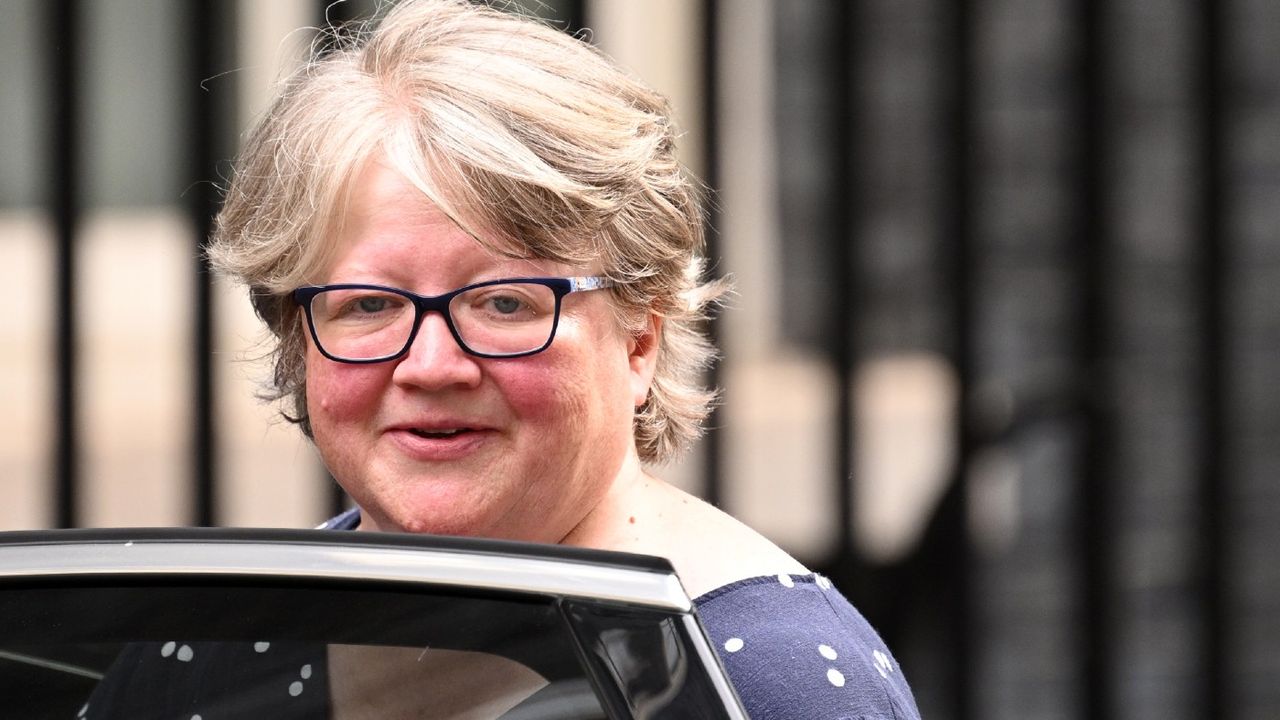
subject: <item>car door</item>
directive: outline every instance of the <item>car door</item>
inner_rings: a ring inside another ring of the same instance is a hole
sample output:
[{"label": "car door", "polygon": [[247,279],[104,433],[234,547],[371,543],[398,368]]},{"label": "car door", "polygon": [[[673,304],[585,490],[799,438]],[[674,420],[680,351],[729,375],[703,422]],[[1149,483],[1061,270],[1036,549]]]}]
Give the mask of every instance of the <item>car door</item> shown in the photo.
[{"label": "car door", "polygon": [[493,541],[329,532],[186,529],[0,533],[0,618],[5,618],[0,645],[0,697],[15,718],[343,718],[422,717],[451,719],[744,718],[744,714],[678,582],[665,561],[653,558]]}]

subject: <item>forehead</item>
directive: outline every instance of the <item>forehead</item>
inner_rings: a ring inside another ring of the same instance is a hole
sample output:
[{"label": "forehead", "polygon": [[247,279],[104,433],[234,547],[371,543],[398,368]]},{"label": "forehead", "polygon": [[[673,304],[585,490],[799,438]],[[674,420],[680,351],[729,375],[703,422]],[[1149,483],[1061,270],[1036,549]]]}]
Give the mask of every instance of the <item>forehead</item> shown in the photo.
[{"label": "forehead", "polygon": [[379,228],[414,228],[424,231],[464,231],[460,223],[456,222],[430,198],[426,192],[397,169],[376,158],[367,163],[355,173],[350,182],[344,203],[336,219],[341,225],[339,235],[348,236]]},{"label": "forehead", "polygon": [[416,237],[464,236],[470,238],[475,245],[497,256],[529,257],[528,249],[497,241],[498,234],[481,227],[454,208],[446,208],[432,185],[376,156],[362,165],[350,178],[343,202],[334,214],[331,236],[336,240],[356,238],[373,234]]},{"label": "forehead", "polygon": [[[335,212],[327,238],[329,249],[327,260],[318,269],[326,282],[347,281],[352,273],[363,275],[409,275],[446,281],[465,281],[477,274],[536,275],[563,274],[567,266],[534,257],[528,248],[501,241],[497,233],[475,231],[439,206],[424,188],[384,161],[371,161],[355,174],[339,211]],[[345,276],[335,280],[334,273]]]}]

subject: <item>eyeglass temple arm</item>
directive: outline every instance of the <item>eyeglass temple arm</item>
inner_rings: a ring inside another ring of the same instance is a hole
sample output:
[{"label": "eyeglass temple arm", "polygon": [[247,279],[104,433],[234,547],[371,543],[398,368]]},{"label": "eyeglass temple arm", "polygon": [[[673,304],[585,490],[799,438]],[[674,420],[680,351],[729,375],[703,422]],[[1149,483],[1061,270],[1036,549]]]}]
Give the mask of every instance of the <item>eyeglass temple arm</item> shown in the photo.
[{"label": "eyeglass temple arm", "polygon": [[614,282],[605,277],[597,276],[589,277],[573,277],[567,278],[570,282],[571,287],[570,292],[586,291],[609,288],[614,286]]}]

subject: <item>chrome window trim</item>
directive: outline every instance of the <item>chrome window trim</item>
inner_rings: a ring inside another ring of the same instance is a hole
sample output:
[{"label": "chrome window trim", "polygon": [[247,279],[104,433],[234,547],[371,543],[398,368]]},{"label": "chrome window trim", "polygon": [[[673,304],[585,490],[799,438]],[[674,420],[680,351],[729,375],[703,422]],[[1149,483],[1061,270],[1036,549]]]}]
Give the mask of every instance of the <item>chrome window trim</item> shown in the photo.
[{"label": "chrome window trim", "polygon": [[17,544],[0,546],[0,578],[21,578],[120,575],[252,576],[290,578],[388,581],[558,596],[645,606],[682,613],[691,611],[693,605],[674,574],[552,559],[449,550],[267,541],[169,541],[148,539],[122,542],[65,542],[46,544]]},{"label": "chrome window trim", "polygon": [[741,702],[729,681],[711,641],[694,616],[691,614],[681,617],[685,627],[700,661],[705,668],[718,670],[707,672],[713,687],[730,717],[735,719],[750,720],[741,706]]}]

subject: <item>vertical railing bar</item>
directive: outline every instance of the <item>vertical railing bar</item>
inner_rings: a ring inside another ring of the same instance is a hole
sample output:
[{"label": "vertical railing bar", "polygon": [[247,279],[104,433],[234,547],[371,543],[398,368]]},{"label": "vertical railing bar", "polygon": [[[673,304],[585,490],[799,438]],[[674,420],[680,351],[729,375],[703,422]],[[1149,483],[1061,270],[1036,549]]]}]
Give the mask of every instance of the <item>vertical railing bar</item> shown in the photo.
[{"label": "vertical railing bar", "polygon": [[343,26],[353,20],[357,10],[351,0],[317,0],[314,9],[316,20],[316,26],[319,30],[319,44],[315,46],[319,49],[318,54],[325,55],[336,49],[337,37]]},{"label": "vertical railing bar", "polygon": [[350,501],[348,496],[342,486],[331,476],[327,470],[322,468],[321,476],[329,489],[329,497],[328,506],[330,515],[335,516],[345,511],[350,506]]},{"label": "vertical railing bar", "polygon": [[858,349],[856,329],[860,321],[856,287],[858,280],[855,199],[857,176],[855,160],[855,139],[859,133],[854,97],[854,66],[857,50],[855,19],[861,3],[839,2],[829,6],[833,14],[827,38],[832,89],[831,126],[832,189],[829,199],[828,242],[835,270],[832,285],[835,312],[829,316],[829,336],[835,339],[832,358],[836,376],[836,463],[838,542],[840,562],[833,579],[859,603],[865,606],[869,601],[867,583],[863,582],[866,569],[856,544],[855,412],[853,396]]},{"label": "vertical railing bar", "polygon": [[574,36],[583,37],[581,34],[584,29],[588,28],[589,14],[586,0],[569,0],[564,3],[565,11],[562,21],[565,31]]},{"label": "vertical railing bar", "polygon": [[318,0],[317,7],[318,17],[317,26],[324,31],[337,31],[332,35],[326,38],[323,53],[336,49],[333,43],[339,38],[348,39],[355,35],[362,23],[371,18],[378,8],[378,2],[359,2],[352,0]]},{"label": "vertical railing bar", "polygon": [[[718,234],[720,216],[719,203],[716,194],[720,189],[719,104],[720,81],[719,76],[720,29],[718,0],[702,0],[702,38],[701,57],[703,110],[703,181],[709,190],[705,205],[705,253],[710,262],[710,273],[718,278],[722,274],[720,241]],[[717,404],[707,419],[703,448],[704,499],[717,507],[723,500],[722,484],[721,433],[722,411]],[[708,323],[707,330],[714,347],[719,348],[722,338],[719,318],[713,317]],[[707,382],[710,387],[719,388],[723,374],[719,363],[715,363],[707,370]]]},{"label": "vertical railing bar", "polygon": [[952,249],[948,281],[953,308],[952,358],[959,387],[956,410],[956,457],[950,501],[943,510],[951,515],[942,523],[949,537],[948,577],[951,644],[948,694],[955,720],[969,720],[977,716],[974,683],[977,649],[974,642],[973,573],[968,526],[967,472],[977,444],[971,400],[976,379],[973,341],[978,320],[977,285],[972,281],[978,270],[979,255],[974,235],[972,207],[976,196],[973,188],[977,180],[975,151],[976,135],[973,99],[976,89],[973,60],[974,10],[969,0],[958,0],[950,6],[950,59],[944,66],[941,86],[949,91],[947,117],[946,192],[943,229]]},{"label": "vertical railing bar", "polygon": [[1204,436],[1198,471],[1201,522],[1198,591],[1202,610],[1203,718],[1231,717],[1233,710],[1229,705],[1226,685],[1228,580],[1224,560],[1228,551],[1225,525],[1228,499],[1229,459],[1226,423],[1229,411],[1226,356],[1229,340],[1227,331],[1229,309],[1226,300],[1228,261],[1226,214],[1226,148],[1224,36],[1225,28],[1223,3],[1199,3],[1200,55],[1197,69],[1199,116],[1200,215],[1196,220],[1200,244],[1202,309],[1200,336],[1200,400]]},{"label": "vertical railing bar", "polygon": [[1079,563],[1080,641],[1082,680],[1081,715],[1092,720],[1107,720],[1115,715],[1115,684],[1112,679],[1114,634],[1108,606],[1114,594],[1111,567],[1114,532],[1114,505],[1109,472],[1113,431],[1108,354],[1112,313],[1108,297],[1108,247],[1111,235],[1106,204],[1109,184],[1106,170],[1109,153],[1106,131],[1106,73],[1103,40],[1103,4],[1086,0],[1078,5],[1079,60],[1075,92],[1077,139],[1075,151],[1077,204],[1071,244],[1079,258],[1077,272],[1081,295],[1076,330],[1080,345],[1077,367],[1082,416],[1079,439],[1080,470],[1075,502],[1075,528],[1082,555]]},{"label": "vertical railing bar", "polygon": [[81,47],[79,2],[75,0],[52,0],[46,7],[46,27],[51,76],[50,84],[50,207],[54,229],[56,249],[54,287],[57,312],[55,343],[55,453],[54,521],[58,527],[75,527],[79,521],[79,449],[77,399],[77,274],[76,239],[81,213],[78,123],[78,58]]},{"label": "vertical railing bar", "polygon": [[213,174],[216,163],[218,104],[204,82],[218,74],[218,51],[219,33],[224,30],[218,18],[218,8],[212,0],[192,0],[187,7],[188,60],[189,74],[185,79],[188,95],[189,121],[188,130],[186,203],[194,238],[192,346],[193,352],[191,439],[192,520],[196,525],[211,526],[217,523],[216,389],[213,360],[215,327],[212,274],[203,250],[212,230],[217,197]]}]

